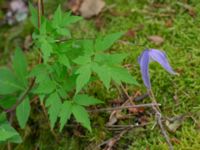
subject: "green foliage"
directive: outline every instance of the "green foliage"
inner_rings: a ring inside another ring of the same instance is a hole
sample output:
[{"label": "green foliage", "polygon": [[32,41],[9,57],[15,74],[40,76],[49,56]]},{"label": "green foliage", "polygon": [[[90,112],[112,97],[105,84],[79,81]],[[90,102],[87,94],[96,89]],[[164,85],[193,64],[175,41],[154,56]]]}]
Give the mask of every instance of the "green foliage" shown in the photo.
[{"label": "green foliage", "polygon": [[109,49],[114,43],[115,42],[124,34],[121,32],[118,33],[114,33],[114,34],[107,35],[104,37],[98,37],[95,41],[95,51],[103,51]]},{"label": "green foliage", "polygon": [[21,49],[17,48],[14,55],[13,60],[13,70],[15,71],[16,75],[22,83],[21,84],[25,86],[23,87],[27,87],[28,81],[27,83],[27,79],[28,71],[27,70],[28,66],[27,61]]},{"label": "green foliage", "polygon": [[60,117],[60,132],[62,130],[65,124],[70,118],[72,111],[72,105],[70,101],[65,101],[62,105],[61,110],[59,115]]},{"label": "green foliage", "polygon": [[37,11],[30,2],[29,4],[29,9],[31,13],[31,21],[35,28],[38,28],[38,16]]},{"label": "green foliage", "polygon": [[53,127],[54,129],[54,126],[60,111],[60,109],[62,105],[61,101],[57,93],[53,93],[47,98],[46,103],[46,107],[50,107],[48,109],[49,117],[52,129]]},{"label": "green foliage", "polygon": [[11,94],[13,93],[24,89],[23,86],[19,85],[19,82],[18,84],[16,76],[12,73],[10,69],[6,68],[1,68],[0,71],[0,94],[2,95]]},{"label": "green foliage", "polygon": [[72,112],[77,121],[79,122],[90,131],[92,130],[91,127],[89,118],[89,114],[88,113],[84,107],[76,104],[74,104],[72,108]]},{"label": "green foliage", "polygon": [[29,99],[27,96],[24,101],[17,107],[16,112],[16,116],[18,121],[21,128],[24,128],[28,120],[30,113],[30,108],[31,110],[30,105]]},{"label": "green foliage", "polygon": [[[31,21],[35,29],[33,36],[34,47],[42,54],[42,64],[36,64],[28,73],[28,64],[25,56],[21,50],[17,47],[12,60],[12,70],[4,67],[0,69],[0,95],[4,95],[0,101],[0,106],[6,109],[10,109],[20,98],[23,98],[23,94],[26,94],[25,98],[18,105],[17,103],[16,114],[17,120],[21,128],[25,128],[28,120],[31,109],[29,98],[31,99],[36,96],[38,96],[42,105],[44,103],[47,110],[50,123],[52,129],[58,126],[57,122],[59,118],[59,122],[60,132],[64,128],[65,124],[71,119],[71,116],[84,127],[91,131],[92,131],[90,120],[86,107],[93,105],[102,104],[103,102],[98,99],[86,94],[83,89],[86,89],[89,83],[99,79],[93,77],[99,77],[99,78],[108,90],[112,82],[119,84],[122,82],[131,84],[135,84],[137,83],[128,70],[122,67],[123,60],[129,55],[122,53],[118,54],[109,52],[109,50],[112,46],[123,34],[122,32],[110,34],[103,37],[97,37],[97,39],[82,39],[77,40],[72,37],[69,26],[82,19],[81,17],[73,16],[69,13],[63,13],[60,6],[58,7],[51,20],[42,16],[40,28],[38,28],[37,12],[31,4],[29,6],[31,13]],[[0,123],[0,141],[20,142],[21,141],[18,133],[7,123]],[[28,81],[33,80],[34,84],[30,91],[26,92],[29,86]],[[94,78],[96,80],[90,80]]]},{"label": "green foliage", "polygon": [[0,144],[6,142],[21,143],[22,141],[22,140],[18,132],[12,127],[11,126],[6,119],[5,113],[1,113],[0,116]]},{"label": "green foliage", "polygon": [[26,59],[22,51],[18,48],[17,48],[14,55],[13,60],[13,70],[9,70],[11,69],[5,67],[1,68],[0,69],[0,95],[12,94],[13,93],[17,92],[22,91],[26,88],[28,83],[27,78],[28,73],[27,70],[27,64]]},{"label": "green foliage", "polygon": [[101,101],[97,99],[84,94],[79,94],[81,95],[76,95],[74,98],[74,102],[78,104],[83,106],[87,106],[94,105],[102,103]]}]

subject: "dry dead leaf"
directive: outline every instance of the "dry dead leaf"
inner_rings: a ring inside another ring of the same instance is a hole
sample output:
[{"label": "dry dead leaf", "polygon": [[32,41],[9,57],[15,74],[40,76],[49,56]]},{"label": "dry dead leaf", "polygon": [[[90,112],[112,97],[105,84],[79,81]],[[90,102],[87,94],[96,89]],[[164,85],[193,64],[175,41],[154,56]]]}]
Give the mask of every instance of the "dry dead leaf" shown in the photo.
[{"label": "dry dead leaf", "polygon": [[95,25],[98,30],[102,29],[105,25],[106,24],[105,19],[106,18],[101,17],[97,17],[95,20]]},{"label": "dry dead leaf", "polygon": [[126,34],[127,37],[130,38],[134,38],[136,35],[136,31],[133,29],[129,29]]},{"label": "dry dead leaf", "polygon": [[102,10],[104,8],[105,4],[106,3],[102,0],[84,0],[81,5],[79,10],[81,14],[81,16],[83,16],[85,18],[90,18],[90,17],[98,15]]},{"label": "dry dead leaf", "polygon": [[165,26],[168,28],[172,27],[173,23],[174,22],[170,19],[168,19],[167,21],[166,19]]},{"label": "dry dead leaf", "polygon": [[161,36],[155,35],[151,35],[153,36],[149,36],[148,39],[149,40],[155,44],[158,45],[162,44],[164,41],[164,40]]},{"label": "dry dead leaf", "polygon": [[171,118],[171,121],[167,120],[166,120],[165,124],[167,128],[169,131],[174,133],[182,124],[185,119],[185,115],[181,115],[177,116],[173,118]]},{"label": "dry dead leaf", "polygon": [[180,144],[180,140],[174,137],[170,139],[173,143],[178,144]]},{"label": "dry dead leaf", "polygon": [[26,37],[24,43],[24,49],[27,50],[29,49],[32,44],[32,37],[33,36],[29,35],[27,36]]},{"label": "dry dead leaf", "polygon": [[69,10],[70,8],[72,12],[76,14],[77,14],[80,8],[81,4],[83,0],[68,0],[68,4]]},{"label": "dry dead leaf", "polygon": [[110,114],[109,121],[107,123],[108,126],[110,126],[114,124],[119,120],[117,119],[123,118],[123,115],[122,115],[120,110],[114,110],[116,111],[112,111],[111,116]]},{"label": "dry dead leaf", "polygon": [[194,8],[190,8],[188,11],[189,15],[193,17],[196,17],[196,10],[195,12]]}]

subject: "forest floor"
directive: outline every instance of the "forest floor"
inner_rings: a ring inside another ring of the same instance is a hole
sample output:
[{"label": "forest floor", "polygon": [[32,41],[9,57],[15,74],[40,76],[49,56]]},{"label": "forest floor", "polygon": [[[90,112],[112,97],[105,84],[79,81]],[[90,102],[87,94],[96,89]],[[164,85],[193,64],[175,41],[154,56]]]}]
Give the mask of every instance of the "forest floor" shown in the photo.
[{"label": "forest floor", "polygon": [[[139,86],[123,86],[130,96],[135,96],[146,93],[146,89],[143,84],[140,73],[139,65],[137,61],[140,54],[144,49],[153,48],[165,51],[172,66],[179,75],[175,76],[170,75],[157,64],[153,62],[150,66],[151,83],[157,102],[161,104],[161,110],[164,116],[170,120],[163,122],[168,130],[171,141],[175,150],[200,150],[200,59],[200,3],[196,0],[189,0],[186,5],[186,1],[162,0],[106,0],[106,9],[99,15],[90,19],[86,19],[81,21],[72,27],[73,36],[79,38],[92,38],[98,35],[104,35],[108,33],[123,31],[128,32],[120,41],[114,45],[112,49],[118,52],[124,52],[129,53],[129,56],[123,64],[129,67],[131,72],[139,82]],[[67,128],[61,133],[56,131],[56,137],[59,143],[57,143],[55,137],[50,130],[47,124],[46,118],[38,112],[33,111],[28,126],[24,130],[19,130],[25,141],[21,144],[16,146],[16,150],[26,150],[35,149],[48,150],[52,149],[75,150],[84,149],[88,150],[96,148],[101,144],[110,139],[114,141],[116,136],[121,137],[112,145],[115,150],[167,150],[168,146],[165,142],[160,130],[156,125],[154,128],[155,119],[151,109],[143,108],[145,109],[124,111],[122,118],[118,118],[117,125],[121,125],[121,128],[114,132],[114,127],[108,127],[105,125],[109,123],[110,112],[91,113],[91,119],[93,130],[91,134],[78,126],[71,124],[66,126]],[[10,58],[13,53],[13,49],[17,46],[24,47],[24,42],[32,33],[33,29],[28,20],[13,26],[4,26],[0,28],[0,65],[9,64]],[[106,102],[103,107],[114,107],[121,98],[118,90],[114,86],[110,91],[106,91],[102,86],[95,85],[95,88],[91,86],[90,92]],[[45,13],[49,16],[59,3],[64,4],[64,0],[59,0],[45,4]],[[146,123],[145,127],[132,128],[125,133],[126,125],[137,125]],[[147,98],[133,103],[138,104],[149,103],[151,99]],[[26,50],[29,60],[35,57],[28,53],[31,49]],[[4,4],[5,0],[0,0],[0,4]],[[4,13],[0,11],[0,19]],[[128,119],[124,116],[129,115]]]}]

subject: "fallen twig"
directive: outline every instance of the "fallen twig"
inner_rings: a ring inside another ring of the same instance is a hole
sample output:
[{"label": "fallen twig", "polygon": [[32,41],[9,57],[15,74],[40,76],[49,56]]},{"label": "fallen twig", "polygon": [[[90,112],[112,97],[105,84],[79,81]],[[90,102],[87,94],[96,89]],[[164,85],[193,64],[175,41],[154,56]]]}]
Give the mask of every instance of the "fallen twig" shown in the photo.
[{"label": "fallen twig", "polygon": [[109,111],[118,110],[130,108],[137,108],[144,107],[148,107],[152,108],[152,106],[161,106],[161,104],[155,103],[146,103],[148,104],[143,104],[128,106],[122,106],[118,107],[104,108],[93,110],[88,110],[88,112],[94,112]]},{"label": "fallen twig", "polygon": [[145,123],[147,124],[135,125],[114,125],[108,126],[107,124],[107,127],[111,127],[116,128],[120,127],[123,131],[122,131],[118,134],[111,138],[103,142],[97,146],[99,148],[104,145],[108,145],[103,149],[106,150],[111,150],[115,143],[121,139],[124,134],[125,134],[130,130],[134,128],[144,127],[145,126],[151,124],[149,123]]}]

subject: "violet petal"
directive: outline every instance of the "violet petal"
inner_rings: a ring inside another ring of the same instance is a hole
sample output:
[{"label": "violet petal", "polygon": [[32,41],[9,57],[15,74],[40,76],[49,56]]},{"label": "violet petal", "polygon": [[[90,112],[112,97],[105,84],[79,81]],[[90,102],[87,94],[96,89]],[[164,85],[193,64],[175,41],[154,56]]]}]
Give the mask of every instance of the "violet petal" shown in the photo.
[{"label": "violet petal", "polygon": [[142,54],[140,56],[138,60],[140,65],[140,68],[142,76],[143,81],[146,87],[149,89],[151,88],[151,86],[149,74],[149,61],[150,59],[149,54],[149,50],[144,50]]},{"label": "violet petal", "polygon": [[156,61],[167,71],[172,74],[176,74],[177,73],[173,70],[168,61],[166,55],[164,51],[157,50],[155,49],[151,49],[150,51],[149,49],[149,54],[150,58],[154,60],[155,61]]}]

